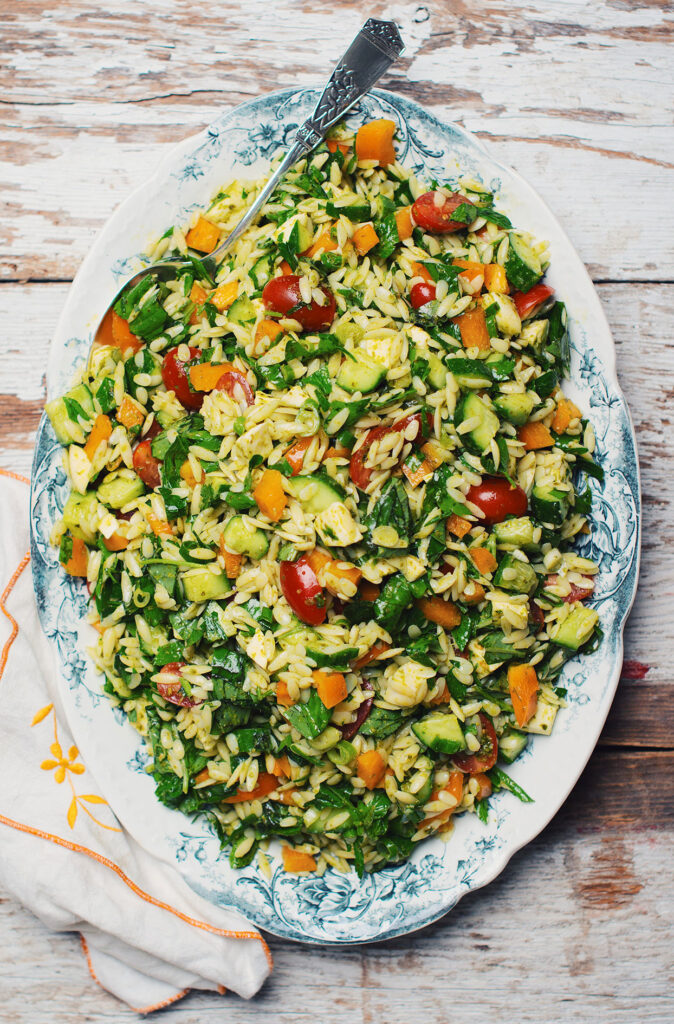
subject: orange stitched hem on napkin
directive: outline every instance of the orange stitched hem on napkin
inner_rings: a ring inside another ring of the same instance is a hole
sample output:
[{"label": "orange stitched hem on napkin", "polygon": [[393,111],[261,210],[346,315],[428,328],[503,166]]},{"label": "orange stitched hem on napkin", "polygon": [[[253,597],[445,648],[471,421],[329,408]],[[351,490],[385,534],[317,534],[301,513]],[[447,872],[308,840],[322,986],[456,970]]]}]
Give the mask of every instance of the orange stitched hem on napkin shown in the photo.
[{"label": "orange stitched hem on napkin", "polygon": [[4,645],[0,654],[0,679],[1,681],[8,659],[10,650],[18,634],[19,630],[18,623],[6,607],[5,603],[17,582],[30,560],[30,552],[26,552],[21,561],[14,572],[0,598],[0,609],[10,622],[12,627],[9,637]]},{"label": "orange stitched hem on napkin", "polygon": [[[185,988],[174,995],[158,1003],[144,1007],[131,1007],[136,1012],[142,1014],[147,1014],[166,1007],[184,997],[191,989]],[[80,936],[80,941],[90,974],[94,981],[102,988],[107,991],[98,978],[94,969],[91,958],[87,941],[81,933]],[[223,989],[222,995],[226,991]]]}]

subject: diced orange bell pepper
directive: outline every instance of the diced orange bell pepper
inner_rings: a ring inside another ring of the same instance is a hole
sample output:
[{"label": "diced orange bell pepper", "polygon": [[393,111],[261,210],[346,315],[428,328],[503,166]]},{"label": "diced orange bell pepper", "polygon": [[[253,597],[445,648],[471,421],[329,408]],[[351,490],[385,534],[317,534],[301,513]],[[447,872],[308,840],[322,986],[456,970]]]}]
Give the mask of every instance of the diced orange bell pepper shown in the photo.
[{"label": "diced orange bell pepper", "polygon": [[447,529],[461,540],[472,528],[473,524],[466,519],[455,514],[451,514],[447,521]]},{"label": "diced orange bell pepper", "polygon": [[395,217],[399,240],[403,241],[412,236],[414,228],[414,224],[412,216],[412,206],[405,206],[395,211]]},{"label": "diced orange bell pepper", "polygon": [[366,160],[376,160],[380,166],[385,166],[395,162],[396,156],[393,140],[396,126],[392,120],[386,119],[376,119],[361,126],[358,130],[355,143],[356,156],[359,161]]},{"label": "diced orange bell pepper", "polygon": [[110,419],[106,414],[101,414],[96,417],[90,434],[84,447],[85,453],[91,462],[100,444],[110,438],[112,431],[112,424]]},{"label": "diced orange bell pepper", "polygon": [[344,675],[338,672],[329,673],[319,669],[313,671],[313,675],[314,685],[321,700],[327,709],[331,709],[346,699],[348,694],[346,682]]},{"label": "diced orange bell pepper", "polygon": [[349,153],[351,147],[347,143],[334,139],[327,139],[326,144],[328,149],[332,154],[338,150],[345,156]]},{"label": "diced orange bell pepper", "polygon": [[330,458],[345,458],[349,456],[349,451],[347,448],[330,446],[324,453],[322,462]]},{"label": "diced orange bell pepper", "polygon": [[460,624],[461,620],[461,614],[458,608],[451,601],[446,601],[440,596],[419,598],[415,603],[427,619],[440,625],[446,629],[450,629]]},{"label": "diced orange bell pepper", "polygon": [[482,772],[472,773],[471,778],[476,780],[478,782],[479,788],[478,792],[475,797],[476,800],[480,800],[488,798],[491,795],[493,786],[490,777]]},{"label": "diced orange bell pepper", "polygon": [[196,324],[199,319],[199,314],[198,307],[203,306],[208,298],[208,294],[202,286],[198,282],[194,281],[191,288],[189,299],[194,303],[196,308],[192,312],[190,319],[190,324]]},{"label": "diced orange bell pepper", "polygon": [[269,773],[260,773],[256,787],[251,791],[240,790],[236,793],[224,798],[223,802],[230,804],[245,802],[251,800],[260,799],[274,791],[279,785],[279,780]]},{"label": "diced orange bell pepper", "polygon": [[148,511],[146,514],[146,518],[153,533],[157,536],[167,535],[172,535],[172,529],[170,524],[166,520],[158,518],[154,513]]},{"label": "diced orange bell pepper", "polygon": [[194,488],[198,483],[190,462],[187,460],[181,465],[180,472],[180,476],[182,479],[189,487]]},{"label": "diced orange bell pepper", "polygon": [[265,338],[272,342],[282,333],[282,329],[276,321],[268,319],[264,319],[257,324],[255,335],[255,341],[258,342]]},{"label": "diced orange bell pepper", "polygon": [[104,544],[107,550],[113,552],[124,550],[128,547],[129,543],[128,539],[115,532],[109,538],[103,538]]},{"label": "diced orange bell pepper", "polygon": [[356,759],[358,776],[364,783],[367,789],[371,790],[377,787],[384,777],[386,770],[386,762],[377,750],[370,750],[362,753]]},{"label": "diced orange bell pepper", "polygon": [[276,800],[282,804],[291,806],[295,805],[294,797],[299,791],[297,787],[290,787],[292,788],[285,789],[281,791],[277,791]]},{"label": "diced orange bell pepper", "polygon": [[223,374],[235,370],[233,364],[227,363],[214,364],[209,362],[205,362],[192,365],[189,369],[189,376],[192,387],[195,391],[205,392],[209,392],[216,388],[219,381]]},{"label": "diced orange bell pepper", "polygon": [[279,266],[281,276],[288,276],[293,274],[292,268],[286,260],[282,260]]},{"label": "diced orange bell pepper", "polygon": [[127,395],[125,395],[119,408],[116,415],[117,420],[128,430],[136,426],[140,426],[145,420],[145,414],[133,400]]},{"label": "diced orange bell pepper", "polygon": [[194,227],[187,232],[186,239],[188,247],[204,253],[210,253],[218,244],[220,233],[216,225],[201,216],[200,215]]},{"label": "diced orange bell pepper", "polygon": [[552,446],[555,442],[548,428],[541,421],[534,421],[523,425],[518,430],[518,440],[523,442],[526,450],[535,450]]},{"label": "diced orange bell pepper", "polygon": [[378,639],[373,646],[353,663],[354,670],[360,670],[374,660],[391,648],[391,645]]},{"label": "diced orange bell pepper", "polygon": [[440,791],[447,792],[454,797],[456,804],[437,814],[423,820],[421,825],[426,826],[435,821],[439,825],[448,822],[452,815],[457,809],[462,799],[464,779],[463,773],[459,771],[455,771],[450,774],[448,782],[441,790],[434,790],[431,795],[431,801],[437,800]]},{"label": "diced orange bell pepper", "polygon": [[300,438],[284,452],[284,457],[288,462],[292,470],[292,476],[295,476],[302,472],[304,457],[306,452],[315,439],[316,435]]},{"label": "diced orange bell pepper", "polygon": [[112,343],[121,350],[124,355],[138,352],[143,345],[143,341],[132,333],[128,321],[124,319],[112,309],[111,323]]},{"label": "diced orange bell pepper", "polygon": [[360,590],[360,598],[365,601],[375,602],[380,593],[380,589],[377,585],[365,580],[361,583]]},{"label": "diced orange bell pepper", "polygon": [[464,592],[461,599],[467,604],[477,604],[485,599],[485,590],[481,585],[473,580],[469,583],[470,589],[469,593]]},{"label": "diced orange bell pepper", "polygon": [[493,572],[497,567],[498,564],[496,559],[488,548],[482,547],[478,547],[469,549],[470,557],[478,570],[482,575]]},{"label": "diced orange bell pepper", "polygon": [[539,686],[536,672],[534,667],[528,664],[509,665],[507,677],[514,712],[517,723],[520,727],[524,727],[534,715],[537,707],[538,693]]},{"label": "diced orange bell pepper", "polygon": [[359,226],[354,232],[352,237],[352,241],[359,255],[364,255],[380,241],[372,223],[368,222]]},{"label": "diced orange bell pepper", "polygon": [[292,706],[295,702],[290,696],[286,680],[278,680],[276,687],[276,699],[278,704],[282,706]]},{"label": "diced orange bell pepper", "polygon": [[272,774],[276,777],[282,777],[291,778],[291,767],[289,759],[286,755],[280,757],[275,759],[273,768],[272,769]]},{"label": "diced orange bell pepper", "polygon": [[484,284],[486,290],[493,293],[509,294],[509,286],[504,268],[499,264],[490,263],[484,266]]},{"label": "diced orange bell pepper", "polygon": [[317,870],[317,863],[314,857],[305,852],[299,851],[287,846],[283,846],[282,851],[282,855],[284,870],[287,872],[295,873],[312,872]]},{"label": "diced orange bell pepper", "polygon": [[62,563],[65,570],[69,575],[76,577],[86,577],[87,573],[88,555],[88,551],[85,542],[80,538],[76,537],[72,537],[72,551],[70,556],[66,562]]},{"label": "diced orange bell pepper", "polygon": [[453,261],[453,265],[464,269],[458,276],[470,282],[474,282],[480,277],[484,278],[484,264],[464,259],[456,258]]},{"label": "diced orange bell pepper", "polygon": [[464,312],[452,320],[459,328],[463,346],[467,349],[475,347],[482,351],[490,349],[490,338],[487,327],[484,309],[479,306]]},{"label": "diced orange bell pepper", "polygon": [[288,499],[283,487],[283,476],[278,470],[266,469],[259,482],[253,491],[253,496],[261,512],[274,523],[279,521],[287,505]]},{"label": "diced orange bell pepper", "polygon": [[572,420],[581,416],[581,412],[575,404],[570,400],[566,398],[561,398],[557,404],[551,425],[552,429],[558,434],[564,433]]},{"label": "diced orange bell pepper", "polygon": [[219,312],[223,312],[231,306],[238,295],[239,285],[238,281],[231,281],[218,286],[211,296],[211,301],[215,306]]},{"label": "diced orange bell pepper", "polygon": [[327,225],[322,230],[318,236],[314,240],[312,244],[306,251],[305,255],[312,258],[320,251],[330,252],[336,250],[339,246],[331,234],[331,225]]},{"label": "diced orange bell pepper", "polygon": [[414,277],[421,277],[426,283],[434,283],[434,279],[432,275],[425,265],[415,260],[411,265]]}]

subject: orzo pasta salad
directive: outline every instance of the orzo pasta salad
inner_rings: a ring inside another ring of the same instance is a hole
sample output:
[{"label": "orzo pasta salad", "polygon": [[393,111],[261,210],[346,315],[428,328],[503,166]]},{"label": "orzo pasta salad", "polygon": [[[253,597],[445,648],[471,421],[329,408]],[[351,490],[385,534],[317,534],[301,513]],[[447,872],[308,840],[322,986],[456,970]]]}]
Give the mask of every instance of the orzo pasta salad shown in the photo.
[{"label": "orzo pasta salad", "polygon": [[207,814],[236,866],[248,864],[278,838],[287,871],[374,870],[405,858],[425,836],[450,832],[458,812],[488,817],[490,794],[503,788],[528,801],[504,769],[524,751],[530,734],[550,734],[565,693],[555,683],[566,660],[599,642],[598,614],[589,605],[597,567],[572,549],[591,512],[587,474],[598,476],[592,427],[561,388],[567,353],[565,306],[545,282],[546,245],[513,225],[478,181],[421,181],[396,161],[393,121],[363,124],[355,136],[343,127],[290,172],[257,222],[216,267],[202,259],[232,230],[261,183],[231,182],[188,225],[171,227],[149,255],[190,257],[190,267],[169,280],[149,276],[125,290],[102,325],[85,369],[70,391],[47,406],[73,490],[53,534],[65,572],[86,579],[91,598],[89,619],[99,635],[91,654],[108,692],[147,741],[158,800],[189,815]]}]

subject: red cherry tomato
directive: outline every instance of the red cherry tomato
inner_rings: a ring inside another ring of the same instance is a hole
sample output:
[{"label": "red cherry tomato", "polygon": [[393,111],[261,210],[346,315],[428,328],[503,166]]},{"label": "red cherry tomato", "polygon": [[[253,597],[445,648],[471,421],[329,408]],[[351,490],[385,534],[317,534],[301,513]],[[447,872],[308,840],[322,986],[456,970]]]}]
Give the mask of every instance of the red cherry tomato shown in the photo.
[{"label": "red cherry tomato", "polygon": [[161,669],[161,673],[163,680],[157,683],[157,689],[160,695],[166,700],[176,705],[187,708],[196,706],[198,702],[189,697],[183,689],[181,679],[181,671],[185,664],[182,662],[175,662],[173,663],[168,663]]},{"label": "red cherry tomato", "polygon": [[350,740],[358,731],[371,712],[374,699],[374,692],[372,684],[367,680],[361,681],[361,689],[367,691],[372,691],[373,695],[362,702],[358,708],[355,719],[353,722],[340,726],[343,740]]},{"label": "red cherry tomato", "polygon": [[466,495],[469,501],[478,506],[485,514],[484,519],[480,520],[480,525],[489,526],[501,522],[509,515],[521,516],[526,513],[528,506],[527,498],[525,492],[517,485],[513,487],[505,478],[497,477],[484,477],[480,484],[471,486]]},{"label": "red cherry tomato", "polygon": [[[187,364],[177,356],[180,348],[176,347],[165,353],[162,368],[162,377],[167,390],[173,391],[184,408],[196,410],[200,409],[205,395],[191,389]],[[191,360],[199,355],[199,350],[195,348],[189,348]]]},{"label": "red cherry tomato", "polygon": [[427,282],[418,282],[410,289],[410,300],[413,307],[417,310],[429,302],[434,300],[436,296],[436,289],[435,285]]},{"label": "red cherry tomato", "polygon": [[305,330],[322,331],[329,329],[335,316],[336,302],[333,293],[325,287],[320,287],[326,299],[324,305],[319,305],[315,300],[308,304],[304,304],[301,297],[298,275],[290,274],[274,278],[265,285],[262,294],[263,303],[267,308],[297,320]]},{"label": "red cherry tomato", "polygon": [[280,581],[283,594],[296,615],[304,622],[310,625],[317,625],[324,622],[327,614],[324,591],[318,581],[316,574],[304,555],[303,556],[295,562],[284,561],[280,562]]},{"label": "red cherry tomato", "polygon": [[525,293],[515,291],[512,296],[514,302],[521,320],[528,319],[550,307],[553,303],[555,294],[553,289],[544,284],[538,284]]},{"label": "red cherry tomato", "polygon": [[[582,577],[586,584],[582,586],[575,584],[570,584],[570,592],[562,599],[566,603],[573,603],[577,601],[582,601],[590,598],[594,591],[594,580],[589,577]],[[546,577],[546,587],[556,585],[559,579],[558,574],[553,574]]]},{"label": "red cherry tomato", "polygon": [[153,489],[157,488],[161,484],[160,471],[161,463],[152,453],[150,438],[144,438],[135,448],[133,452],[133,465],[134,469],[143,482],[148,488]]},{"label": "red cherry tomato", "polygon": [[416,423],[418,428],[413,443],[418,443],[429,435],[433,422],[429,413],[426,414],[426,429],[422,430],[422,413],[416,413],[405,417],[390,426],[382,426],[373,428],[369,430],[365,441],[351,457],[349,470],[352,481],[361,489],[366,489],[371,479],[374,470],[364,465],[368,452],[374,441],[380,439],[389,433],[403,431],[412,423]]},{"label": "red cherry tomato", "polygon": [[470,773],[485,772],[495,765],[498,755],[498,743],[497,736],[491,721],[486,714],[480,713],[479,718],[481,730],[480,741],[480,749],[474,754],[458,754],[453,757],[454,764],[462,772]]},{"label": "red cherry tomato", "polygon": [[237,371],[226,371],[220,378],[216,385],[216,390],[224,390],[241,406],[251,406],[254,402],[254,394],[245,376],[241,373]]},{"label": "red cherry tomato", "polygon": [[466,224],[460,221],[452,221],[451,216],[456,209],[463,204],[470,206],[475,205],[460,193],[452,193],[446,197],[443,192],[430,191],[420,196],[414,203],[412,209],[412,215],[415,223],[425,231],[435,234],[441,234],[453,232],[466,228]]}]

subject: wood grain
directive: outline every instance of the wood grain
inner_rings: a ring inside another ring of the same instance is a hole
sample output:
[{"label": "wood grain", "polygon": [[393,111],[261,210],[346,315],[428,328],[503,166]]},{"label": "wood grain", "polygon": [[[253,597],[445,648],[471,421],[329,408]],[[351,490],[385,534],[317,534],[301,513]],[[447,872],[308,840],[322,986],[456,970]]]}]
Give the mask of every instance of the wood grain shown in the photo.
[{"label": "wood grain", "polygon": [[[633,415],[639,444],[644,506],[641,583],[626,633],[624,675],[597,750],[574,791],[549,827],[487,888],[467,897],[444,920],[414,936],[355,949],[302,947],[272,938],[276,972],[255,1001],[197,993],[162,1013],[167,1024],[235,1019],[240,1024],[338,1024],[479,1022],[490,1016],[521,1021],[669,1024],[674,1017],[673,979],[674,749],[671,653],[674,648],[674,449],[672,445],[674,261],[671,47],[673,4],[664,0],[491,0],[487,5],[458,0],[370,1],[368,15],[395,17],[407,41],[406,57],[383,84],[474,130],[496,156],[531,179],[563,223],[594,278],[616,340],[618,373]],[[365,17],[361,0],[248,0],[217,8],[179,0],[107,0],[104,6],[85,0],[4,0],[0,22],[0,318],[0,463],[26,473],[43,398],[48,343],[73,275],[105,218],[175,142],[200,129],[221,111],[272,88],[316,85]],[[1,898],[0,1018],[10,1024],[99,1024],[140,1019],[91,982],[76,937],[54,936],[22,908]]]}]

